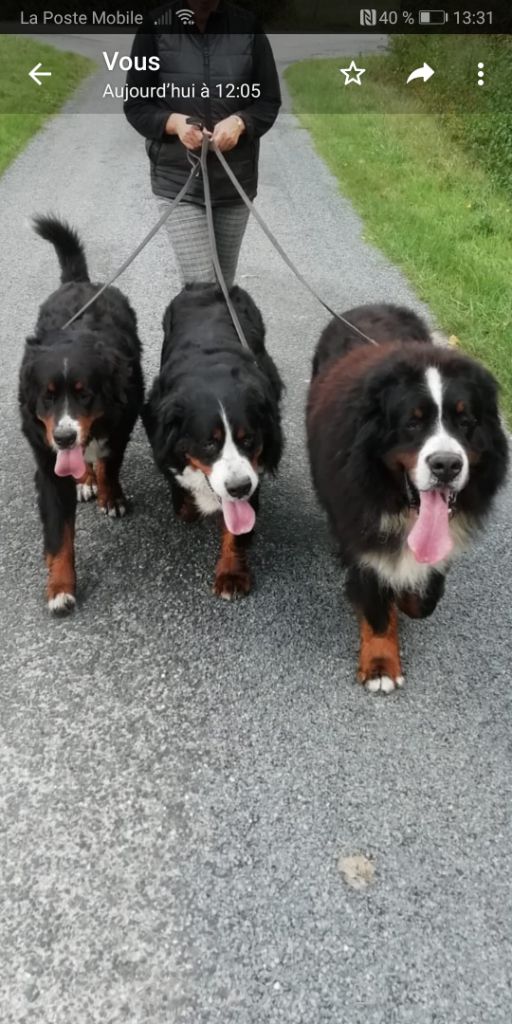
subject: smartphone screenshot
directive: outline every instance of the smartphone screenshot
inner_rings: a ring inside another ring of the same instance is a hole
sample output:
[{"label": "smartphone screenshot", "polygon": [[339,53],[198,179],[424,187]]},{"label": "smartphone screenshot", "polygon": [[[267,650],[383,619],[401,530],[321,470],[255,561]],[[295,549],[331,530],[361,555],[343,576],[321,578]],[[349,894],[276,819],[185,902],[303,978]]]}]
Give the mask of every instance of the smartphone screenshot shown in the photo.
[{"label": "smartphone screenshot", "polygon": [[369,7],[332,0],[180,0],[158,3],[4,0],[0,14],[1,558],[0,587],[1,1021],[18,1024],[509,1024],[512,983],[510,676],[512,494],[509,471],[512,412],[512,21],[509,2],[394,0]]}]

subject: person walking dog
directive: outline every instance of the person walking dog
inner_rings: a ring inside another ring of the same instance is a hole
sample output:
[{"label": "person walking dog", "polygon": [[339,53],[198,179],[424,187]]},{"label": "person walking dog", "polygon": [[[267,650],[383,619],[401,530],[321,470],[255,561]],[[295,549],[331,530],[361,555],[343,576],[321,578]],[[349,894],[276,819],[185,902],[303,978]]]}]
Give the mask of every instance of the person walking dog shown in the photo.
[{"label": "person walking dog", "polygon": [[[137,33],[132,48],[132,68],[127,75],[124,112],[131,125],[145,138],[150,165],[152,187],[162,214],[187,180],[190,168],[186,150],[199,151],[205,127],[251,200],[257,195],[259,140],[273,125],[281,103],[279,80],[269,40],[259,29],[256,16],[223,0],[189,0],[162,6],[147,18]],[[166,224],[183,282],[216,282],[207,231],[203,183],[200,174]],[[213,152],[208,158],[216,242],[221,268],[229,288],[234,282],[239,253],[249,213]]]}]

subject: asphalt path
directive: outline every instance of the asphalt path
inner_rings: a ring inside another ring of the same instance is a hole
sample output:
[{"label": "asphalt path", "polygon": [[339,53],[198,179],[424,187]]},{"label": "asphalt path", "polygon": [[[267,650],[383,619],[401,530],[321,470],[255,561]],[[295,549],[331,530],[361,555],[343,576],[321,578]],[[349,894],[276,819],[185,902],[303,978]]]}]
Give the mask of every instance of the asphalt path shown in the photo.
[{"label": "asphalt path", "polygon": [[[511,1003],[512,844],[510,747],[511,491],[502,496],[491,529],[453,571],[443,603],[430,621],[401,623],[406,687],[389,698],[372,698],[354,682],[358,629],[342,595],[342,580],[310,482],[304,442],[304,406],[312,350],[327,317],[291,275],[255,224],[248,228],[238,278],[263,309],[270,347],[287,385],[284,412],[287,447],[278,481],[265,483],[252,560],[257,585],[249,599],[231,605],[210,595],[219,534],[213,522],[186,528],[174,519],[165,482],[157,475],[140,425],[127,452],[122,478],[134,509],[127,520],[108,521],[91,505],[79,508],[77,533],[78,607],[73,618],[53,622],[46,611],[40,529],[35,506],[32,457],[17,424],[16,379],[25,336],[35,324],[38,305],[59,280],[54,250],[27,230],[25,220],[35,211],[60,213],[81,231],[94,279],[105,279],[156,219],[143,145],[120,116],[63,114],[39,133],[1,180],[2,234],[0,505],[2,546],[1,611],[0,877],[1,1021],[10,1024],[476,1024],[509,1024]],[[373,299],[403,302],[425,312],[401,274],[365,241],[362,225],[293,117],[286,112],[263,143],[258,207],[287,251],[323,295],[339,309]],[[121,285],[138,313],[148,384],[159,360],[162,312],[177,288],[176,266],[165,238],[158,236],[126,273]],[[375,878],[361,891],[347,883],[339,861],[357,854],[369,859]]]}]

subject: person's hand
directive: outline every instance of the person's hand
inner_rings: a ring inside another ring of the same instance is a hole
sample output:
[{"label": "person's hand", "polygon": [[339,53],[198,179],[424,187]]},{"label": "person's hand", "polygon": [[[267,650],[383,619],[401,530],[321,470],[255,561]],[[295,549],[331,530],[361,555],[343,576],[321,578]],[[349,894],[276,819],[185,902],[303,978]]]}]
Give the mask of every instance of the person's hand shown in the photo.
[{"label": "person's hand", "polygon": [[197,126],[187,123],[187,115],[176,113],[172,113],[168,119],[165,126],[165,130],[166,134],[177,135],[184,146],[188,149],[193,150],[197,149],[202,146],[203,133]]},{"label": "person's hand", "polygon": [[234,148],[237,144],[241,135],[245,129],[245,125],[242,119],[237,115],[232,115],[222,120],[216,124],[213,133],[212,140],[221,152],[225,152]]}]

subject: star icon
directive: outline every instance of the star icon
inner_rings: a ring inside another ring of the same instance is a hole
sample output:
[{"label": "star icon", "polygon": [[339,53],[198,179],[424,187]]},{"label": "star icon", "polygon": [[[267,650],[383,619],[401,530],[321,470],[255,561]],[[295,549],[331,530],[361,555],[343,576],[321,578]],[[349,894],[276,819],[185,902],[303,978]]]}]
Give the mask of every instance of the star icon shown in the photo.
[{"label": "star icon", "polygon": [[339,68],[341,74],[345,75],[344,85],[346,86],[352,83],[359,85],[361,85],[361,75],[365,73],[366,69],[358,68],[354,60],[352,60],[348,68]]}]

